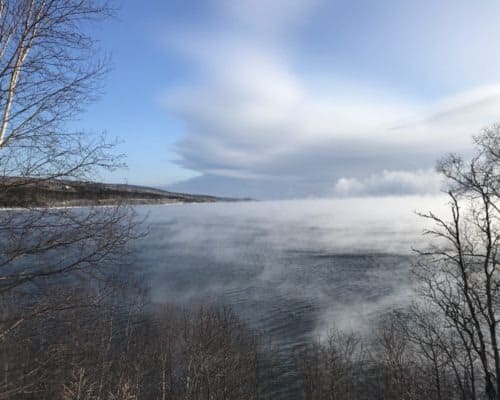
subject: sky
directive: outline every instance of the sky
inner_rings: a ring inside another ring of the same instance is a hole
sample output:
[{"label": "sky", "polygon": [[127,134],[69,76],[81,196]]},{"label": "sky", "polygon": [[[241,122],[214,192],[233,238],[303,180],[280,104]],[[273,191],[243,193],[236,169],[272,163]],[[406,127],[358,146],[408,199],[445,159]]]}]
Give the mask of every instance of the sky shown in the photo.
[{"label": "sky", "polygon": [[121,142],[117,150],[127,156],[128,169],[101,176],[101,180],[154,186],[182,191],[256,198],[289,198],[409,194],[435,194],[441,189],[441,178],[433,171],[436,160],[450,152],[471,154],[472,135],[500,119],[500,3],[496,0],[418,0],[189,0],[151,1],[122,0],[116,17],[93,30],[101,49],[112,56],[112,66],[102,96],[76,121],[82,129],[105,132]]}]

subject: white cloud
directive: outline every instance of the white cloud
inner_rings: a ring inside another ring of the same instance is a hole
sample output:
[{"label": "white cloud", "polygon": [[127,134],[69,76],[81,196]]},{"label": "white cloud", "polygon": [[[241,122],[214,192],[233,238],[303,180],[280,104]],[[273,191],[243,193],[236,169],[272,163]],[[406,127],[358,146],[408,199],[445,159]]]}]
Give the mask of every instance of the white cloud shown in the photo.
[{"label": "white cloud", "polygon": [[[308,163],[307,169],[317,166],[311,173],[319,177],[341,162],[366,166],[364,173],[373,172],[374,162],[378,168],[405,169],[429,166],[427,162],[443,152],[460,151],[469,147],[471,135],[500,117],[500,85],[487,86],[454,96],[429,106],[398,98],[390,93],[378,92],[368,87],[344,83],[330,95],[319,94],[281,58],[262,50],[245,48],[243,43],[229,51],[224,43],[221,48],[215,48],[205,65],[211,65],[201,82],[171,90],[164,100],[168,109],[184,121],[187,127],[186,136],[176,147],[184,167],[205,173],[215,173],[228,176],[255,176],[270,177],[282,174],[287,175],[286,166]],[[405,154],[397,163],[382,167],[383,158],[398,158],[398,153]],[[301,178],[295,171],[289,171],[291,175]]]},{"label": "white cloud", "polygon": [[297,66],[291,53],[276,44],[303,22],[303,16],[314,11],[321,1],[308,2],[304,0],[240,1],[218,0],[226,21],[233,21],[213,32],[180,32],[169,36],[168,44],[182,51],[199,72],[195,79],[170,89],[163,99],[166,108],[183,121],[186,128],[185,136],[175,147],[181,167],[214,177],[274,181],[299,182],[309,181],[324,189],[316,191],[323,193],[337,180],[336,194],[355,194],[397,192],[425,193],[438,189],[437,179],[426,171],[441,154],[452,151],[462,152],[470,147],[472,134],[500,119],[500,84],[485,85],[448,96],[432,103],[397,94],[392,90],[367,82],[350,80],[333,69],[329,76],[328,90],[320,89],[312,76]]},{"label": "white cloud", "polygon": [[433,194],[439,194],[443,186],[443,178],[433,170],[399,171],[384,171],[362,179],[352,178],[340,178],[335,185],[334,190],[334,195],[343,197],[406,194],[416,194],[420,195]]}]

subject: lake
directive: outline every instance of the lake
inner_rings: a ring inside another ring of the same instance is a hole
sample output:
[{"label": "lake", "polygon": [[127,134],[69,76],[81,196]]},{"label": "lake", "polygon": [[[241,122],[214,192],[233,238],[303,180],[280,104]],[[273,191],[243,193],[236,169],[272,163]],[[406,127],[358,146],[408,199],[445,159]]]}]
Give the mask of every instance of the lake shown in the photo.
[{"label": "lake", "polygon": [[322,337],[331,327],[365,333],[377,317],[391,309],[403,307],[411,300],[413,292],[409,277],[413,247],[425,246],[425,239],[422,234],[427,222],[416,215],[415,211],[445,212],[445,197],[387,197],[375,198],[188,204],[137,207],[140,215],[147,215],[151,233],[136,244],[135,266],[147,272],[153,301],[174,303],[207,302],[229,304],[251,326],[262,331],[283,349],[292,349],[312,339]]}]

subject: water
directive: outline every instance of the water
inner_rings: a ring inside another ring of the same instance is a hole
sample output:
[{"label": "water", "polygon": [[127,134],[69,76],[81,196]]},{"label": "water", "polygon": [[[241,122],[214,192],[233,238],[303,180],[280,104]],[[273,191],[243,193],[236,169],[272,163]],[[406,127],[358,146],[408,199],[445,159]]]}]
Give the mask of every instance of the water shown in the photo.
[{"label": "water", "polygon": [[250,326],[261,330],[283,349],[292,349],[312,339],[324,336],[330,328],[367,332],[379,315],[393,308],[404,307],[411,299],[413,293],[408,271],[412,261],[412,247],[425,246],[422,234],[426,222],[415,215],[415,211],[444,212],[444,199],[433,197],[395,197],[383,198],[258,202],[152,206],[138,208],[140,213],[149,213],[150,235],[137,244],[136,265],[147,272],[154,302],[217,302],[231,305]]}]

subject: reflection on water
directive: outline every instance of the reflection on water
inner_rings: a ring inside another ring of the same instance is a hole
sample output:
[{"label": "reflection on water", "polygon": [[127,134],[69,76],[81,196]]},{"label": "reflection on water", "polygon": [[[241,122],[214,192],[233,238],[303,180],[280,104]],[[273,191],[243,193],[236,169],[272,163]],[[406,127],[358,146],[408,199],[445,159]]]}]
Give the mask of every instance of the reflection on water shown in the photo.
[{"label": "reflection on water", "polygon": [[312,337],[320,336],[330,327],[363,331],[376,316],[389,309],[406,305],[412,294],[408,273],[412,256],[411,247],[423,245],[421,235],[425,222],[416,216],[414,212],[431,210],[443,213],[444,199],[427,197],[324,200],[203,204],[140,207],[139,212],[149,213],[151,235],[137,243],[136,266],[148,272],[154,301],[167,302],[213,301],[229,304],[252,326],[261,329],[284,348],[292,349]]}]

